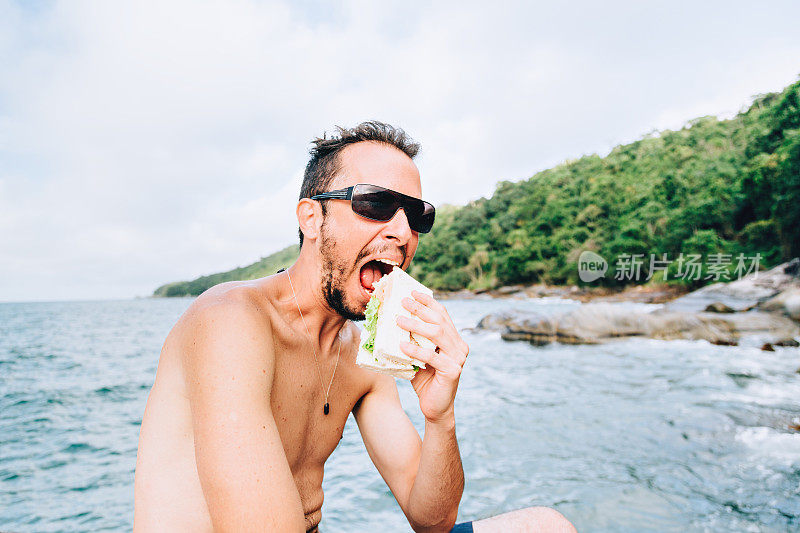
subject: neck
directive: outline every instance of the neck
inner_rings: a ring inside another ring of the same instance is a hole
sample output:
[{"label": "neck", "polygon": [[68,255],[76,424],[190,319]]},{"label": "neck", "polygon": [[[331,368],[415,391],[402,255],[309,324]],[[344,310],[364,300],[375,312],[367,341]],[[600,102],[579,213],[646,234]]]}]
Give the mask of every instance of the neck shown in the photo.
[{"label": "neck", "polygon": [[338,346],[337,336],[347,321],[329,306],[320,289],[321,271],[317,261],[309,261],[308,257],[301,253],[297,261],[287,269],[288,274],[281,273],[284,278],[281,282],[281,299],[286,315],[297,331],[306,337],[306,325],[312,341],[317,344],[319,357],[329,356],[335,358]]}]

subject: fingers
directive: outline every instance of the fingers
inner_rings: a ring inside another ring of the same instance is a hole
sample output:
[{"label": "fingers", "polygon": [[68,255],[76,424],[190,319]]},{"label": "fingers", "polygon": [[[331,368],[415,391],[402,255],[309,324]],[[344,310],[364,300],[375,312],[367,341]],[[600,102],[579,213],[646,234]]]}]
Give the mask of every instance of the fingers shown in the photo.
[{"label": "fingers", "polygon": [[429,339],[436,344],[450,357],[463,366],[469,353],[469,347],[463,340],[457,331],[445,308],[432,297],[424,293],[415,290],[411,293],[414,298],[403,298],[401,302],[404,308],[420,319],[399,316],[396,323],[404,329],[421,335]]},{"label": "fingers", "polygon": [[[441,334],[446,334],[450,337],[459,337],[456,329],[444,307],[431,297],[423,293],[416,291],[412,291],[413,300],[407,297],[402,299],[401,302],[404,308],[427,323],[439,326],[441,330]],[[431,331],[432,334],[436,335],[437,331]],[[427,335],[431,340],[435,340]]]},{"label": "fingers", "polygon": [[461,341],[458,345],[465,347],[454,352],[456,361],[462,368],[466,361],[468,355],[469,349],[465,342]]},{"label": "fingers", "polygon": [[449,318],[446,308],[432,297],[424,293],[412,289],[411,295],[417,300],[426,306],[436,311]]},{"label": "fingers", "polygon": [[423,322],[419,320],[402,316],[398,316],[396,319],[396,323],[402,328],[408,331],[420,334],[437,344],[441,344],[440,334],[442,329],[438,324]]},{"label": "fingers", "polygon": [[408,356],[423,362],[433,367],[436,371],[454,379],[459,377],[461,370],[461,366],[451,358],[446,356],[431,349],[420,347],[412,343],[406,342],[400,342],[400,349]]},{"label": "fingers", "polygon": [[416,300],[406,297],[404,297],[401,301],[404,308],[414,315],[429,323],[435,324],[440,322],[439,316],[429,307]]}]

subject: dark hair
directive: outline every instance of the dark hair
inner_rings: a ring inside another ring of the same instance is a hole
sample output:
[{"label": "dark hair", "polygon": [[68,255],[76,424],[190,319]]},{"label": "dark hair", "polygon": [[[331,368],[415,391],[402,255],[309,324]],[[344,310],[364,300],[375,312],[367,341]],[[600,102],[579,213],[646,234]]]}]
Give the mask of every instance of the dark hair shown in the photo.
[{"label": "dark hair", "polygon": [[[339,155],[342,150],[348,146],[359,142],[370,141],[383,143],[395,147],[412,159],[418,154],[420,148],[419,144],[414,142],[403,130],[381,122],[373,120],[362,123],[348,130],[337,125],[335,134],[328,138],[324,135],[312,141],[313,146],[309,151],[311,158],[306,167],[300,192],[299,199],[307,198],[327,191],[331,183],[341,169]],[[323,217],[327,215],[325,202],[321,202]],[[303,232],[298,229],[301,248],[303,243]]]}]

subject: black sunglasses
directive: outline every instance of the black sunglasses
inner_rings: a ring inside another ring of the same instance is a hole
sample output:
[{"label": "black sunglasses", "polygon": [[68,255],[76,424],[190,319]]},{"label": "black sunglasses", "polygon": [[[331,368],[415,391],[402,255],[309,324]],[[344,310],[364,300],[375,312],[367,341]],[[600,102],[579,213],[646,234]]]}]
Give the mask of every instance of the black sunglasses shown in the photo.
[{"label": "black sunglasses", "polygon": [[344,189],[327,192],[312,196],[311,200],[336,199],[350,200],[353,211],[357,214],[366,218],[378,221],[387,221],[393,218],[398,209],[403,208],[411,230],[421,233],[426,233],[430,231],[433,225],[435,216],[435,209],[433,205],[420,199],[413,197],[385,188],[369,184],[358,184]]}]

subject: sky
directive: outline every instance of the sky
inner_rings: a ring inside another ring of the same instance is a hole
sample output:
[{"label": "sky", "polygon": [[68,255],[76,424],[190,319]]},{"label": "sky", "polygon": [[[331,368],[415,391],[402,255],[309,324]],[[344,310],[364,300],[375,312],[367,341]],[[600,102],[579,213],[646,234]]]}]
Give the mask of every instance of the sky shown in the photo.
[{"label": "sky", "polygon": [[258,2],[242,0],[209,1],[65,2],[0,0],[0,301],[111,299],[147,296],[161,284],[244,266],[297,241],[295,206],[311,140],[334,129],[374,118],[402,127],[423,146],[418,160],[424,197],[436,205],[461,204],[492,194],[498,181],[521,180],[561,162],[610,149],[657,130],[680,128],[687,120],[704,115],[731,117],[759,94],[781,90],[800,76],[800,3],[796,2],[505,2]]}]

